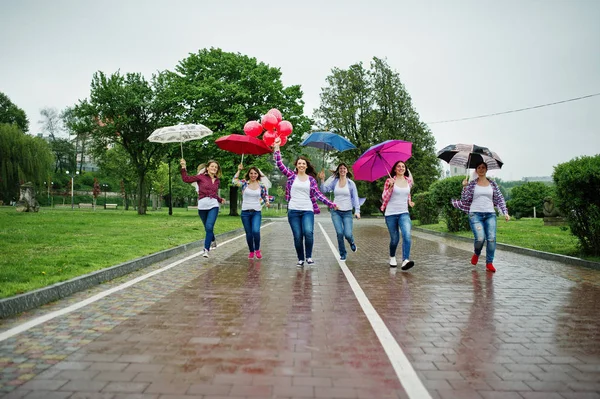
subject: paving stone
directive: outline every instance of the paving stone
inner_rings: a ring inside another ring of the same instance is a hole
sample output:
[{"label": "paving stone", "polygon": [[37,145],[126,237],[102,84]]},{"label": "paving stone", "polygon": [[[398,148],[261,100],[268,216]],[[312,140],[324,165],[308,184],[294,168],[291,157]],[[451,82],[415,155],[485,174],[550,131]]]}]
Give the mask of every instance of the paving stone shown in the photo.
[{"label": "paving stone", "polygon": [[[335,244],[335,234],[327,212],[316,218],[314,266],[297,269],[290,228],[286,220],[274,222],[263,229],[263,260],[248,260],[243,238],[217,248],[208,259],[197,257],[74,311],[48,321],[0,342],[0,397],[137,398],[141,399],[253,397],[304,398],[408,398],[407,394],[321,230],[321,225]],[[496,251],[497,274],[486,273],[483,265],[470,266],[472,248],[469,243],[413,231],[412,256],[417,265],[408,272],[390,270],[387,261],[389,237],[383,219],[362,219],[354,223],[358,252],[348,254],[346,266],[411,363],[432,398],[581,399],[600,398],[600,324],[596,304],[600,302],[600,272],[500,250]],[[0,331],[67,306],[196,252],[189,252],[139,271],[0,323]]]}]

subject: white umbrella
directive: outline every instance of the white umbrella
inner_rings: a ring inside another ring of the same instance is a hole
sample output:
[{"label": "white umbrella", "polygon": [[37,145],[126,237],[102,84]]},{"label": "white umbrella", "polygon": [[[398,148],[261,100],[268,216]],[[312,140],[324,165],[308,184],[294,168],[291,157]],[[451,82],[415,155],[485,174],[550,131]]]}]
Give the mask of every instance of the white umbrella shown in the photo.
[{"label": "white umbrella", "polygon": [[188,141],[200,139],[213,133],[209,128],[201,124],[188,124],[184,125],[179,125],[163,127],[156,130],[148,137],[148,140],[152,142],[165,143],[174,143],[179,142],[181,146],[182,159],[183,157],[183,150],[182,143]]}]

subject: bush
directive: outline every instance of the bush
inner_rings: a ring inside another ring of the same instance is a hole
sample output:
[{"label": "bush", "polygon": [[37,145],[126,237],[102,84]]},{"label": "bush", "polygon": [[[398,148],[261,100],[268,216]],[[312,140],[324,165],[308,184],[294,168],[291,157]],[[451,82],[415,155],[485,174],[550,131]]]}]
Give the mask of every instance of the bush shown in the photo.
[{"label": "bush", "polygon": [[440,212],[445,221],[450,232],[465,231],[470,231],[470,226],[467,213],[453,207],[451,203],[451,199],[460,199],[462,191],[462,182],[465,176],[455,176],[438,181],[433,183],[430,188],[430,192],[433,198],[433,202]]},{"label": "bush", "polygon": [[565,163],[557,165],[554,170],[553,179],[556,185],[556,194],[555,203],[564,214],[568,221],[571,231],[578,239],[584,254],[594,256],[600,256],[600,155],[579,157]]},{"label": "bush", "polygon": [[433,195],[429,192],[422,192],[412,196],[412,200],[414,201],[415,205],[412,211],[415,218],[419,220],[421,224],[425,225],[430,224],[437,224],[439,220],[439,211],[434,201]]},{"label": "bush", "polygon": [[509,214],[518,214],[522,217],[533,217],[533,207],[536,207],[536,217],[543,217],[543,211],[544,199],[552,193],[552,188],[542,182],[528,182],[520,186],[514,187],[511,191],[511,199],[507,201],[507,206],[509,210]]}]

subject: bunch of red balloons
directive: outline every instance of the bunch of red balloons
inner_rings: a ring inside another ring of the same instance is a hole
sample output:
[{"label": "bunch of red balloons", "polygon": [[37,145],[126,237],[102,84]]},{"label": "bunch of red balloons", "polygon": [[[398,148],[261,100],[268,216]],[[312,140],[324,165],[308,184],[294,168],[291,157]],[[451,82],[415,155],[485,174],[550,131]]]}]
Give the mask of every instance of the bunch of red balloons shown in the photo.
[{"label": "bunch of red balloons", "polygon": [[247,136],[257,137],[264,132],[262,140],[269,147],[273,145],[276,138],[279,137],[281,141],[280,146],[284,146],[287,141],[287,137],[293,132],[293,125],[288,121],[282,120],[282,113],[277,109],[273,108],[263,115],[260,122],[256,121],[250,121],[246,123],[243,130]]}]

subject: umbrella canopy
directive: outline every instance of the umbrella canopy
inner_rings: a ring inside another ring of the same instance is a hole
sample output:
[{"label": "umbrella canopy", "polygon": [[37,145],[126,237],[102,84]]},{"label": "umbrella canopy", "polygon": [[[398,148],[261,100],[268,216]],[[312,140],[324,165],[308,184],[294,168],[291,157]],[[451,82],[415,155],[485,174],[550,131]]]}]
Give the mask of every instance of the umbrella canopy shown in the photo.
[{"label": "umbrella canopy", "polygon": [[486,147],[479,146],[474,144],[451,144],[437,152],[437,157],[447,162],[448,164],[463,167],[467,169],[475,168],[477,164],[484,162],[488,165],[488,170],[495,169],[501,169],[503,162],[497,154]]},{"label": "umbrella canopy", "polygon": [[397,140],[389,140],[372,146],[360,156],[353,165],[354,179],[359,180],[374,181],[384,176],[389,174],[396,162],[401,161],[405,162],[412,156],[412,142]]},{"label": "umbrella canopy", "polygon": [[313,132],[300,144],[303,146],[309,146],[322,149],[327,151],[336,150],[340,152],[356,148],[355,145],[345,138],[334,133],[328,132]]},{"label": "umbrella canopy", "polygon": [[179,142],[181,146],[182,156],[183,157],[182,143],[188,141],[200,139],[213,133],[210,129],[203,125],[199,124],[188,124],[184,125],[179,125],[163,127],[156,130],[148,137],[148,140],[152,142],[165,143],[175,143]]},{"label": "umbrella canopy", "polygon": [[261,140],[251,136],[235,134],[221,137],[215,141],[216,145],[223,150],[242,155],[242,161],[244,154],[261,155],[266,154],[271,152],[271,149]]}]

